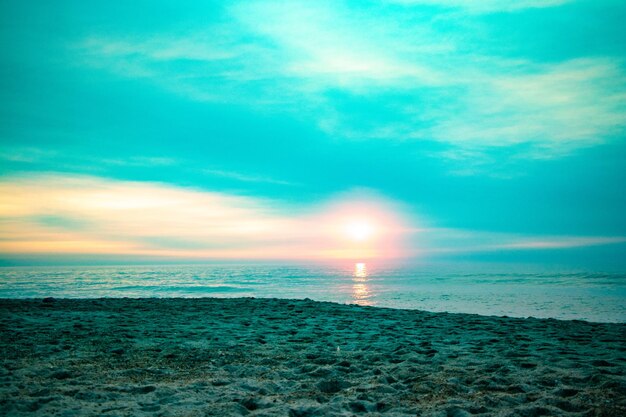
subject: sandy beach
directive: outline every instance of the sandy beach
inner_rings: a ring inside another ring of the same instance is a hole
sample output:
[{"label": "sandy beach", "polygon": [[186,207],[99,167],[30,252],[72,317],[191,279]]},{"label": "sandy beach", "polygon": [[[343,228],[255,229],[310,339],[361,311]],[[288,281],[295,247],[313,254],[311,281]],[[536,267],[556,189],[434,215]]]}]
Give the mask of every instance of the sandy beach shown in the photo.
[{"label": "sandy beach", "polygon": [[0,300],[0,415],[99,416],[347,416],[360,414],[394,416],[626,416],[626,325],[424,312],[344,305],[303,300],[206,298],[190,299]]}]

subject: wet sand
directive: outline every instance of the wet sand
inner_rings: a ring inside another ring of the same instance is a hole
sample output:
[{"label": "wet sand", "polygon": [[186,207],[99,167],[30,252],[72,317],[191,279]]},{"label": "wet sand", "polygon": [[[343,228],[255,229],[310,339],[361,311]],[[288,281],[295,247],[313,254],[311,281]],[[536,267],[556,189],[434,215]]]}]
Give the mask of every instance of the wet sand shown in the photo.
[{"label": "wet sand", "polygon": [[205,299],[0,300],[0,415],[83,416],[218,416],[239,415],[262,416],[341,416],[360,415],[457,417],[471,416],[626,416],[626,325],[422,312],[293,300],[263,299]]}]

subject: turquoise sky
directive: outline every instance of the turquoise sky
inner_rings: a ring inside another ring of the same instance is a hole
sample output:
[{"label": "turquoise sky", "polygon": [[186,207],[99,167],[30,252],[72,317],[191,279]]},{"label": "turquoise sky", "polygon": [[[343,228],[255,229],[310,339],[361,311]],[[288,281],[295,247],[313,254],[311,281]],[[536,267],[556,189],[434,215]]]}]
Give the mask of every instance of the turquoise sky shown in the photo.
[{"label": "turquoise sky", "polygon": [[[298,1],[166,2],[4,1],[0,6],[1,75],[0,80],[0,258],[4,264],[47,260],[279,258],[365,256],[614,264],[626,262],[626,2],[614,1],[520,0],[516,1],[394,0],[386,1]],[[357,221],[372,221],[376,243],[343,242],[324,232],[337,222],[350,221],[351,209]]]}]

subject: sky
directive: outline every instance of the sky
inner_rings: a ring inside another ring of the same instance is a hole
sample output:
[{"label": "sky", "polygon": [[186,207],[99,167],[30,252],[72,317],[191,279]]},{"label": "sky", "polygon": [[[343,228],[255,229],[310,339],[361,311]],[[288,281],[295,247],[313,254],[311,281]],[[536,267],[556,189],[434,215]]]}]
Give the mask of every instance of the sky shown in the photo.
[{"label": "sky", "polygon": [[623,1],[516,0],[240,1],[162,2],[6,1],[0,3],[0,265],[57,262],[348,259],[462,260],[579,263],[626,266],[626,5]]}]

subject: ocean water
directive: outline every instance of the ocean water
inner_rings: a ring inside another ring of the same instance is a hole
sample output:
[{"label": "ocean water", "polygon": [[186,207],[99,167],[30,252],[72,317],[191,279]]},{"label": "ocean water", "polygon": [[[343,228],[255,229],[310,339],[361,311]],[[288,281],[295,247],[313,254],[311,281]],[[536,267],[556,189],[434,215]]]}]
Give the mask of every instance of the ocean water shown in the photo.
[{"label": "ocean water", "polygon": [[123,297],[268,297],[299,299],[308,298],[315,300],[385,307],[520,317],[532,317],[585,320],[599,322],[626,322],[626,274],[622,273],[504,265],[432,265],[394,266],[369,263],[343,263],[332,265],[272,265],[232,264],[144,266],[0,267],[0,298],[65,297],[74,298]]}]

